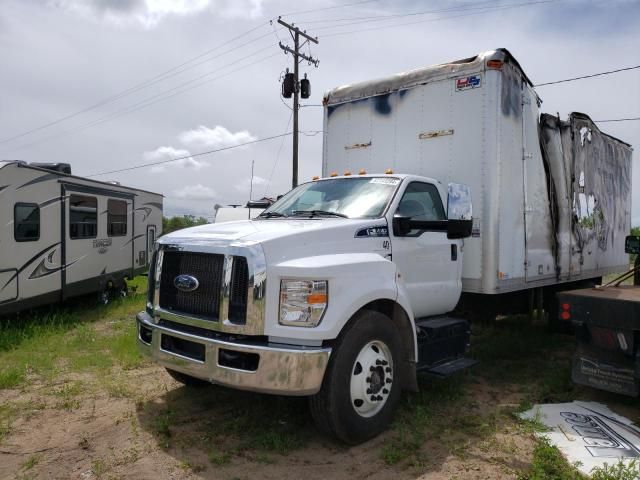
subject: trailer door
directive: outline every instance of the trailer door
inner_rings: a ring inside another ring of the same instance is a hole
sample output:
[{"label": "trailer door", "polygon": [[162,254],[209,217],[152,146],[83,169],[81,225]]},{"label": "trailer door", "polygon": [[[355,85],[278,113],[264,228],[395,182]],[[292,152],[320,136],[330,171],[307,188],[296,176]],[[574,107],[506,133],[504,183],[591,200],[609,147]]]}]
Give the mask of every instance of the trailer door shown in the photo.
[{"label": "trailer door", "polygon": [[84,294],[102,290],[112,275],[123,277],[122,273],[130,270],[132,262],[132,227],[131,223],[132,199],[124,196],[119,192],[112,192],[78,186],[67,186],[65,198],[65,231],[64,240],[65,244],[64,297]]},{"label": "trailer door", "polygon": [[553,278],[556,274],[553,253],[553,233],[552,229],[547,177],[539,144],[537,101],[532,89],[523,80],[522,85],[522,128],[524,201],[526,259],[525,274],[527,282],[539,281],[548,278]]}]

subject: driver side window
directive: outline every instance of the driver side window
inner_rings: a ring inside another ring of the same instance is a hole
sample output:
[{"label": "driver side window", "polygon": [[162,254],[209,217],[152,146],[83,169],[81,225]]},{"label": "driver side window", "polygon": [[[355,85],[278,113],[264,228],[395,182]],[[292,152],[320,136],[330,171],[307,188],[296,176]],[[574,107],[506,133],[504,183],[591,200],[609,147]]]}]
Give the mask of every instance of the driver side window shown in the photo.
[{"label": "driver side window", "polygon": [[401,215],[410,217],[416,220],[431,221],[446,220],[446,216],[440,196],[436,187],[432,184],[420,182],[412,182],[405,191],[399,204],[397,212]]}]

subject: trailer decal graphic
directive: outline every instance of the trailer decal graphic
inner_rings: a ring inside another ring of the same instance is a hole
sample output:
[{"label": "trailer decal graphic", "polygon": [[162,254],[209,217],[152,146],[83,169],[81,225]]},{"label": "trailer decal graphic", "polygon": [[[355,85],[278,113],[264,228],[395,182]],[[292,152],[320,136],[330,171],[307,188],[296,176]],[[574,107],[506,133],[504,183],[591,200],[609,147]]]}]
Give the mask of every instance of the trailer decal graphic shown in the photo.
[{"label": "trailer decal graphic", "polygon": [[456,91],[462,91],[481,87],[481,75],[471,75],[471,76],[460,78],[455,79]]},{"label": "trailer decal graphic", "polygon": [[58,243],[53,244],[39,252],[35,255],[22,266],[16,272],[2,287],[0,291],[4,290],[18,275],[33,263],[49,250],[61,244],[61,242],[56,242]]},{"label": "trailer decal graphic", "polygon": [[16,190],[19,190],[25,187],[38,183],[45,182],[52,179],[60,177],[60,175],[58,174],[53,173],[49,174],[46,174],[27,182],[19,187],[16,188]]},{"label": "trailer decal graphic", "polygon": [[34,279],[39,278],[50,275],[59,271],[62,269],[62,266],[57,266],[53,264],[53,257],[57,250],[52,250],[48,255],[44,257],[38,265],[33,271],[29,277],[29,279]]}]

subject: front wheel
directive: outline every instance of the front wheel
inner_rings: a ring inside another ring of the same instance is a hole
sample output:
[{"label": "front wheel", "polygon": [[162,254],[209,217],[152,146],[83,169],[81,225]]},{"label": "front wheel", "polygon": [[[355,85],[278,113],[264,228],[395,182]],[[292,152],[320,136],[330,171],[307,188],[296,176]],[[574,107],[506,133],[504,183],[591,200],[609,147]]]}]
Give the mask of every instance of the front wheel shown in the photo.
[{"label": "front wheel", "polygon": [[320,392],[310,398],[310,409],[315,422],[321,431],[333,435],[348,444],[358,444],[379,434],[389,425],[400,401],[401,389],[399,383],[396,379],[401,361],[401,348],[398,335],[390,319],[381,313],[373,311],[362,311],[339,337],[335,344]]}]

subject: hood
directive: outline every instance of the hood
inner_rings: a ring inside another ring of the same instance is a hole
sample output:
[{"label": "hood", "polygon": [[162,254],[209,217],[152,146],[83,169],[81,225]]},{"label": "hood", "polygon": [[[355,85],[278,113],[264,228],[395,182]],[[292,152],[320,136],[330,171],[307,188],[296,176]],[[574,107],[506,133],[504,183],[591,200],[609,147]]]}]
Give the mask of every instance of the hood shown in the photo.
[{"label": "hood", "polygon": [[260,243],[269,262],[278,262],[302,257],[336,253],[349,253],[379,251],[384,254],[382,237],[356,236],[359,231],[372,227],[387,226],[385,218],[370,219],[313,218],[311,219],[279,219],[247,220],[217,224],[209,224],[181,230],[165,235],[159,239],[159,243],[170,243],[174,242],[200,244],[215,243]]}]

